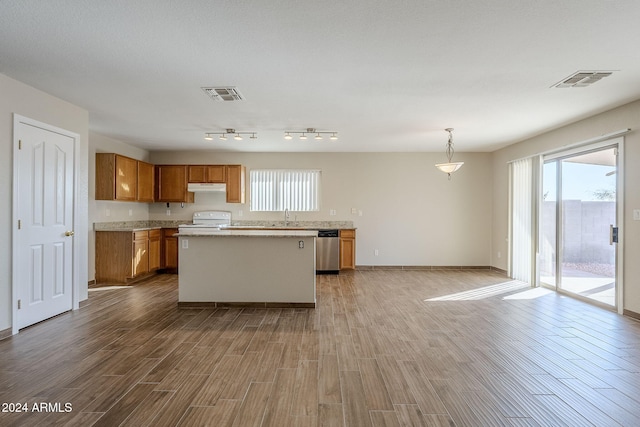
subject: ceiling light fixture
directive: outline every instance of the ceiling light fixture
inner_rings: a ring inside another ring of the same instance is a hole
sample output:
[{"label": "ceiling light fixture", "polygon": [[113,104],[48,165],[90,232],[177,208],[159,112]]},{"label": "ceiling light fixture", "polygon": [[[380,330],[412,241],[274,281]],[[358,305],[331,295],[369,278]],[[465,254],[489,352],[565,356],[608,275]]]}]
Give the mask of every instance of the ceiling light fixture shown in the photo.
[{"label": "ceiling light fixture", "polygon": [[307,134],[315,134],[314,139],[318,140],[322,140],[323,138],[322,134],[331,134],[329,139],[334,141],[338,139],[337,132],[333,131],[318,131],[314,128],[308,128],[303,131],[285,131],[284,138],[288,140],[293,139],[292,134],[300,134],[299,138],[303,140],[307,140]]},{"label": "ceiling light fixture", "polygon": [[220,140],[225,141],[227,140],[227,135],[233,135],[234,140],[243,140],[242,135],[251,135],[249,139],[257,139],[257,133],[248,131],[246,132],[239,132],[232,128],[228,128],[223,132],[209,132],[205,133],[204,139],[209,141],[213,140],[213,135],[220,135],[219,138]]},{"label": "ceiling light fixture", "polygon": [[454,151],[452,134],[453,128],[448,128],[444,130],[449,133],[449,136],[446,148],[447,163],[442,163],[434,165],[441,171],[448,174],[448,179],[451,180],[451,174],[458,170],[465,162],[452,162]]}]

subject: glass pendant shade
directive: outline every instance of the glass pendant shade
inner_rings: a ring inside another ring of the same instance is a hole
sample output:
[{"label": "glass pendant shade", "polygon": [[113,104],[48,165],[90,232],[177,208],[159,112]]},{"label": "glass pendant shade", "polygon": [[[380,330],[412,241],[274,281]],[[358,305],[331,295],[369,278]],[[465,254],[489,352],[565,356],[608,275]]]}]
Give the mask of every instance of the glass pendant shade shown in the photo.
[{"label": "glass pendant shade", "polygon": [[464,163],[465,162],[455,162],[451,163],[446,163],[436,164],[435,166],[441,171],[445,173],[450,174],[458,170]]}]

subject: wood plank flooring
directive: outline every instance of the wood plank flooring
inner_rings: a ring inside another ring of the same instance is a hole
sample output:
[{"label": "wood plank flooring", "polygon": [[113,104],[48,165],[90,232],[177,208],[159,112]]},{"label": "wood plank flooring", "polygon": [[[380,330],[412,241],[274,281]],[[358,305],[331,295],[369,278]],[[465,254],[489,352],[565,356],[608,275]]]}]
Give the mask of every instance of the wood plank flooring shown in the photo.
[{"label": "wood plank flooring", "polygon": [[177,276],[164,275],[128,288],[93,291],[80,310],[64,314],[21,331],[19,335],[0,341],[0,401],[5,411],[13,404],[27,404],[28,412],[0,412],[1,426],[375,426],[640,426],[640,322],[554,293],[532,297],[525,287],[500,294],[476,290],[510,281],[491,271],[410,271],[376,270],[317,277],[317,307],[313,309],[181,309],[177,307]]}]

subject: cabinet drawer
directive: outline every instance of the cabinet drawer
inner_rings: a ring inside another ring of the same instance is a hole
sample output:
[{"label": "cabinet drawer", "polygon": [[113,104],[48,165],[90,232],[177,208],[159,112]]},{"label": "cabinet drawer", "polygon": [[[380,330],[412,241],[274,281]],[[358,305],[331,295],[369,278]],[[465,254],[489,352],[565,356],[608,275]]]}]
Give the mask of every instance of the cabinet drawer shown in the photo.
[{"label": "cabinet drawer", "polygon": [[148,238],[151,239],[157,239],[161,238],[162,232],[162,230],[160,229],[151,229],[153,230],[148,230]]},{"label": "cabinet drawer", "polygon": [[132,234],[134,234],[134,240],[147,240],[149,237],[149,231],[145,230],[143,231],[136,231]]},{"label": "cabinet drawer", "polygon": [[355,230],[351,229],[344,229],[340,231],[340,237],[343,238],[355,238]]}]

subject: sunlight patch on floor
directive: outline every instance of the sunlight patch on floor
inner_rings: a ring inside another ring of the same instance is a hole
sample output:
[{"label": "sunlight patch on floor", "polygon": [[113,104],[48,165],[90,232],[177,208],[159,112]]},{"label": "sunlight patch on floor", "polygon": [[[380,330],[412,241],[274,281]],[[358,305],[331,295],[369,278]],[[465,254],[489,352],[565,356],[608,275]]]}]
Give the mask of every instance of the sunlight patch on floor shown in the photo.
[{"label": "sunlight patch on floor", "polygon": [[444,301],[456,301],[475,300],[479,300],[499,295],[519,289],[529,287],[527,283],[515,280],[510,281],[484,287],[434,298],[424,300],[425,302]]},{"label": "sunlight patch on floor", "polygon": [[502,299],[506,300],[528,300],[537,298],[553,293],[553,291],[542,287],[536,287],[538,288],[533,288],[517,293],[507,296]]}]

